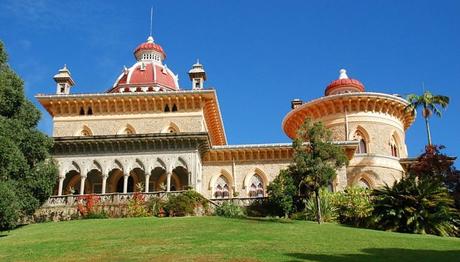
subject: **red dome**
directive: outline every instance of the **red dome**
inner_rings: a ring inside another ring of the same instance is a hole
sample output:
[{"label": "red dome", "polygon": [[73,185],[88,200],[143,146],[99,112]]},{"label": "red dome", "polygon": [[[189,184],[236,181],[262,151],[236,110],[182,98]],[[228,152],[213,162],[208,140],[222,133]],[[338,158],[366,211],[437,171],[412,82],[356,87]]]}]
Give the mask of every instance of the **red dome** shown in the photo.
[{"label": "red dome", "polygon": [[113,87],[109,92],[137,92],[160,91],[168,91],[179,90],[177,78],[166,66],[149,62],[139,62],[130,68],[123,71],[117,79]]},{"label": "red dome", "polygon": [[340,69],[340,75],[339,79],[332,81],[327,87],[325,91],[325,96],[343,93],[358,92],[364,92],[365,90],[364,85],[358,80],[349,78],[346,74],[346,70],[342,69],[341,71]]},{"label": "red dome", "polygon": [[140,51],[155,51],[163,54],[164,58],[166,58],[166,55],[162,47],[159,45],[155,43],[151,42],[147,42],[140,44],[134,51],[136,58],[137,56],[136,54]]}]

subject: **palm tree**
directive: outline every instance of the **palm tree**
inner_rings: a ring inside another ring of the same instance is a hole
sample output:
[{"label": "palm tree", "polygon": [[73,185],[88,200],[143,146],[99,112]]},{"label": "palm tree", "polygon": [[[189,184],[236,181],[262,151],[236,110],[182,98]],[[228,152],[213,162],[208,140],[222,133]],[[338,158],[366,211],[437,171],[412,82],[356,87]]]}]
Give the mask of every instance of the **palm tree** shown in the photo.
[{"label": "palm tree", "polygon": [[426,91],[421,95],[411,94],[407,96],[407,101],[408,99],[409,104],[406,108],[406,110],[410,110],[414,112],[421,107],[422,109],[422,115],[425,120],[426,128],[428,139],[428,145],[432,144],[431,134],[428,119],[434,114],[439,117],[441,117],[441,112],[437,106],[441,106],[444,110],[449,103],[449,97],[440,95],[433,95],[430,91]]}]

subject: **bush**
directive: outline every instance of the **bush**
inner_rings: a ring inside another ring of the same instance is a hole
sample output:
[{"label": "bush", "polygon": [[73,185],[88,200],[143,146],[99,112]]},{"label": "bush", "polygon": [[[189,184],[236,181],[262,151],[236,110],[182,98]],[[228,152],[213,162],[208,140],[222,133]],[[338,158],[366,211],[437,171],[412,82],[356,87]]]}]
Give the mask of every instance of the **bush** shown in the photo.
[{"label": "bush", "polygon": [[8,230],[12,229],[17,226],[17,223],[20,217],[19,211],[20,209],[19,204],[19,200],[15,192],[14,188],[14,184],[8,181],[2,181],[0,184],[0,231]]},{"label": "bush", "polygon": [[148,212],[149,212],[154,216],[160,216],[164,215],[164,207],[166,202],[161,198],[159,197],[153,197],[147,202],[147,206]]},{"label": "bush", "polygon": [[393,187],[385,186],[382,189],[374,190],[374,214],[377,224],[381,229],[409,233],[424,233],[445,236],[458,236],[460,223],[458,211],[454,207],[454,201],[449,194],[447,189],[438,183],[434,183],[428,179],[420,179],[414,176],[409,176],[395,183]]},{"label": "bush", "polygon": [[108,214],[104,212],[101,208],[98,208],[98,204],[100,201],[100,197],[96,195],[92,194],[87,194],[89,195],[82,195],[77,198],[78,203],[77,206],[78,213],[82,218],[87,219],[101,219],[108,218]]},{"label": "bush", "polygon": [[89,213],[83,218],[86,219],[106,219],[110,216],[106,213],[107,212],[102,211],[98,212]]},{"label": "bush", "polygon": [[[332,222],[336,221],[337,217],[337,209],[333,203],[333,193],[331,193],[326,190],[320,190],[320,198],[321,214],[322,222]],[[317,221],[317,215],[318,211],[317,210],[316,199],[312,195],[306,202],[305,207],[305,211],[307,220]]]},{"label": "bush", "polygon": [[242,208],[238,205],[232,202],[225,202],[220,206],[218,206],[215,210],[215,215],[224,217],[233,218],[237,218],[244,217],[244,212]]},{"label": "bush", "polygon": [[367,227],[371,226],[371,219],[373,208],[371,197],[371,191],[367,189],[363,188],[355,187],[348,187],[344,192],[340,192],[334,193],[332,198],[333,204],[336,207],[338,215],[338,219],[340,223],[360,227]]},{"label": "bush", "polygon": [[199,208],[203,208],[204,212],[207,213],[209,208],[208,204],[207,199],[200,194],[193,190],[189,190],[185,192],[177,195],[169,195],[167,201],[164,206],[165,213],[171,216],[178,216],[195,215],[195,210]]},{"label": "bush", "polygon": [[145,217],[149,215],[146,207],[146,203],[145,198],[143,194],[138,192],[134,192],[133,195],[132,199],[129,200],[127,207],[128,210],[127,215],[129,217]]}]

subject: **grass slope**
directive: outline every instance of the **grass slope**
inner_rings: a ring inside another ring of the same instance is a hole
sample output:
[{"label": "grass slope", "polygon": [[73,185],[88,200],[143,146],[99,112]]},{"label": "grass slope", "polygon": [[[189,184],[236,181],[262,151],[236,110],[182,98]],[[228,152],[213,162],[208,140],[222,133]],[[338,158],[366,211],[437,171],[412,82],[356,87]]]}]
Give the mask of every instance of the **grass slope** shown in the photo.
[{"label": "grass slope", "polygon": [[146,218],[91,220],[86,220],[28,225],[0,236],[0,261],[151,261],[213,261],[220,260],[243,261],[396,261],[460,261],[460,239],[435,237],[436,236],[402,234],[352,228],[334,224],[318,225],[310,222],[296,221],[281,222],[277,221],[241,219],[228,219],[216,217],[187,217],[183,218]]}]

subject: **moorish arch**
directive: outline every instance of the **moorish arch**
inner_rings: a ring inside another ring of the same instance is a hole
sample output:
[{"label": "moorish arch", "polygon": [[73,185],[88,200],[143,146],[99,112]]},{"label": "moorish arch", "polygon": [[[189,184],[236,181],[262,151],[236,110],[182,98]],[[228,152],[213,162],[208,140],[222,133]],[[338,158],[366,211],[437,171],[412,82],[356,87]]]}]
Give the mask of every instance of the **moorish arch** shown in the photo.
[{"label": "moorish arch", "polygon": [[261,169],[257,168],[255,168],[254,172],[247,174],[244,179],[243,185],[246,190],[247,195],[250,197],[264,197],[265,195],[266,186],[268,185],[268,179],[266,175]]},{"label": "moorish arch", "polygon": [[395,130],[391,135],[389,143],[391,156],[396,157],[401,157],[401,153],[402,149],[401,145],[401,140],[399,137],[399,136]]},{"label": "moorish arch", "polygon": [[227,198],[232,196],[233,194],[233,190],[232,186],[233,184],[233,180],[232,176],[227,170],[223,169],[221,169],[220,173],[214,174],[211,178],[209,182],[208,189],[212,191],[211,192],[212,198]]},{"label": "moorish arch", "polygon": [[369,147],[370,141],[370,137],[368,133],[362,126],[358,126],[353,134],[353,135],[352,139],[355,140],[359,141],[359,144],[356,153],[359,154],[366,154],[370,152]]},{"label": "moorish arch", "polygon": [[376,183],[375,183],[377,179],[375,175],[367,173],[361,173],[355,177],[353,181],[353,185],[359,187],[363,188],[372,189],[376,187]]}]

